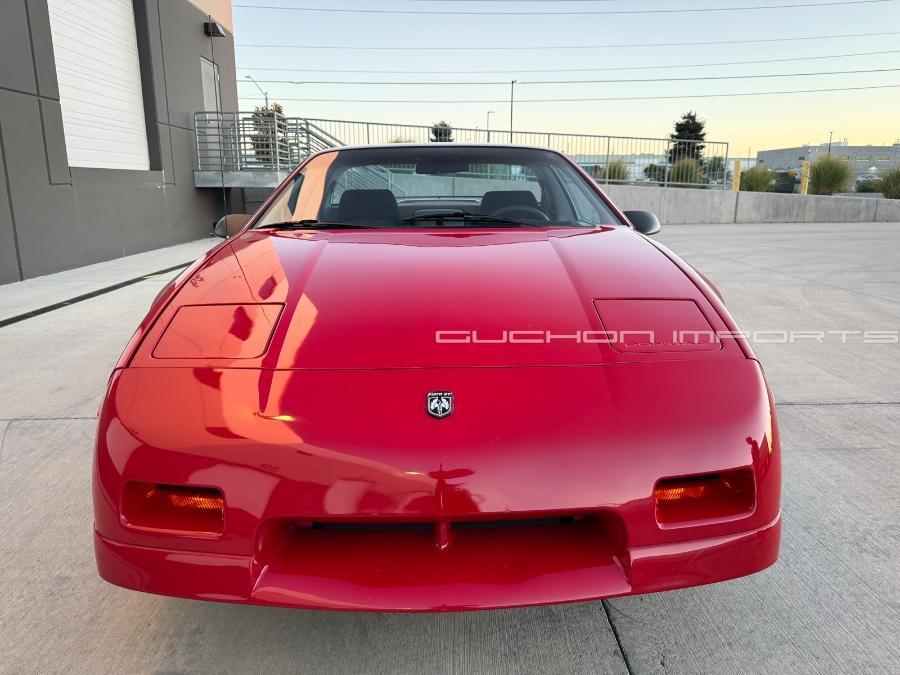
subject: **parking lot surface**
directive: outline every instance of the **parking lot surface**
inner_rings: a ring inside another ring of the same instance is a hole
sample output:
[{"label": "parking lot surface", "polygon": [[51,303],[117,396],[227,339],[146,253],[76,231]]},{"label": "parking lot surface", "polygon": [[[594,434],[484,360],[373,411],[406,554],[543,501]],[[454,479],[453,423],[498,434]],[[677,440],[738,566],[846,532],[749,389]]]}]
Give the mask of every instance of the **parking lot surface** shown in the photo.
[{"label": "parking lot surface", "polygon": [[717,283],[740,327],[750,332],[777,399],[784,458],[782,557],[774,567],[755,576],[711,586],[652,595],[541,608],[435,615],[362,614],[249,607],[181,600],[129,592],[106,584],[95,573],[91,536],[90,473],[95,416],[110,368],[160,287],[172,276],[151,274],[192,258],[214,241],[94,266],[93,274],[65,273],[54,278],[0,287],[0,307],[8,317],[122,281],[151,276],[116,290],[0,328],[0,672],[196,671],[681,673],[686,672],[900,672],[900,346],[883,331],[900,331],[900,223],[666,226],[658,238]]}]

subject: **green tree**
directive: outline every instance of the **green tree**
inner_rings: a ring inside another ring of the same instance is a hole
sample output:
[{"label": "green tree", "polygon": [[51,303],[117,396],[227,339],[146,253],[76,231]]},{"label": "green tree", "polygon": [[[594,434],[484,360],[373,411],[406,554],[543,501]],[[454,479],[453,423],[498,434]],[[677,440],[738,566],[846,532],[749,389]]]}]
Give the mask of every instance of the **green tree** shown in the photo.
[{"label": "green tree", "polygon": [[669,164],[673,165],[684,159],[692,159],[697,161],[698,165],[702,163],[703,151],[706,146],[702,143],[705,139],[705,127],[706,121],[698,117],[697,113],[693,111],[687,111],[674,125],[674,132],[669,136],[673,142],[669,150],[668,156]]},{"label": "green tree", "polygon": [[275,165],[278,160],[288,161],[286,157],[279,157],[287,152],[287,126],[283,113],[283,106],[275,101],[267,106],[256,106],[251,117],[252,131],[250,135],[250,140],[254,150],[254,155],[259,163]]},{"label": "green tree", "polygon": [[453,142],[453,128],[449,123],[442,119],[442,120],[433,124],[431,128],[430,137],[430,142]]}]

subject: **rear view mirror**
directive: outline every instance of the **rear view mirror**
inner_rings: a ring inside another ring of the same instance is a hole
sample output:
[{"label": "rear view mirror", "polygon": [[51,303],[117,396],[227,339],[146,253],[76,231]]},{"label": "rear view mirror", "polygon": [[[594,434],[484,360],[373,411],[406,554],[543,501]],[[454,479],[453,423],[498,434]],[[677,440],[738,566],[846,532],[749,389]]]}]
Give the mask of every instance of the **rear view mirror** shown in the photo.
[{"label": "rear view mirror", "polygon": [[251,216],[247,214],[229,214],[220,219],[214,226],[213,234],[218,237],[226,239],[238,233],[246,224],[250,220]]},{"label": "rear view mirror", "polygon": [[624,214],[637,231],[645,235],[649,236],[657,233],[661,230],[661,226],[657,216],[652,213],[645,211],[625,211]]}]

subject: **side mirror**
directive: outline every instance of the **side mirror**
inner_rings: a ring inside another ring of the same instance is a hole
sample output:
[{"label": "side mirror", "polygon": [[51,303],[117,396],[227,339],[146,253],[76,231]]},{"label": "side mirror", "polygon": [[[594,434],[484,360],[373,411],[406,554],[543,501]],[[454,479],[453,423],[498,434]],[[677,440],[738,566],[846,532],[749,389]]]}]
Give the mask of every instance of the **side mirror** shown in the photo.
[{"label": "side mirror", "polygon": [[661,230],[661,226],[657,216],[652,213],[645,211],[625,211],[624,214],[637,231],[648,236],[656,234]]},{"label": "side mirror", "polygon": [[214,236],[227,239],[240,231],[246,224],[250,220],[251,216],[247,214],[230,214],[223,217],[215,224],[213,232]]}]

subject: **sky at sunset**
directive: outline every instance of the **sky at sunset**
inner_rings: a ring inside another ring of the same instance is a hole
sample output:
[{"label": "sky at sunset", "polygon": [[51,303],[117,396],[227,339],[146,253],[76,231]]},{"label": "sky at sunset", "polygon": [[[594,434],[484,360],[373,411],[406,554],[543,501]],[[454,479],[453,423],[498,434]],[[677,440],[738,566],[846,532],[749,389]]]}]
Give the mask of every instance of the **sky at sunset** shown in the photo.
[{"label": "sky at sunset", "polygon": [[[484,127],[488,110],[494,110],[491,127],[509,129],[509,80],[516,79],[515,129],[636,136],[665,136],[682,112],[695,109],[707,122],[707,139],[730,142],[732,157],[763,149],[826,142],[830,131],[854,144],[891,144],[900,140],[900,1],[861,1],[823,6],[836,0],[542,0],[359,0],[235,0],[233,9],[241,110],[262,104],[262,95],[244,75],[253,75],[290,116],[427,124],[442,118],[459,127]],[[726,8],[800,4],[813,6],[710,12],[656,13],[652,10]],[[879,86],[897,85],[891,88],[775,95],[758,92]],[[674,96],[649,100],[525,102],[531,99],[573,99]],[[326,12],[255,8],[251,6],[369,10],[365,12]],[[645,82],[537,83],[552,80],[608,80],[612,79],[654,79]],[[775,77],[674,81],[668,78],[717,77],[739,75],[779,75]],[[334,80],[360,82],[413,82],[419,84],[312,84]],[[882,71],[783,77],[788,74],[848,71]],[[771,60],[775,62],[734,65],[704,65],[724,62]],[[686,42],[703,44],[646,47],[637,45]],[[354,102],[326,102],[313,99],[350,99]],[[375,99],[418,102],[361,102]],[[295,84],[262,80],[291,80]]]}]

